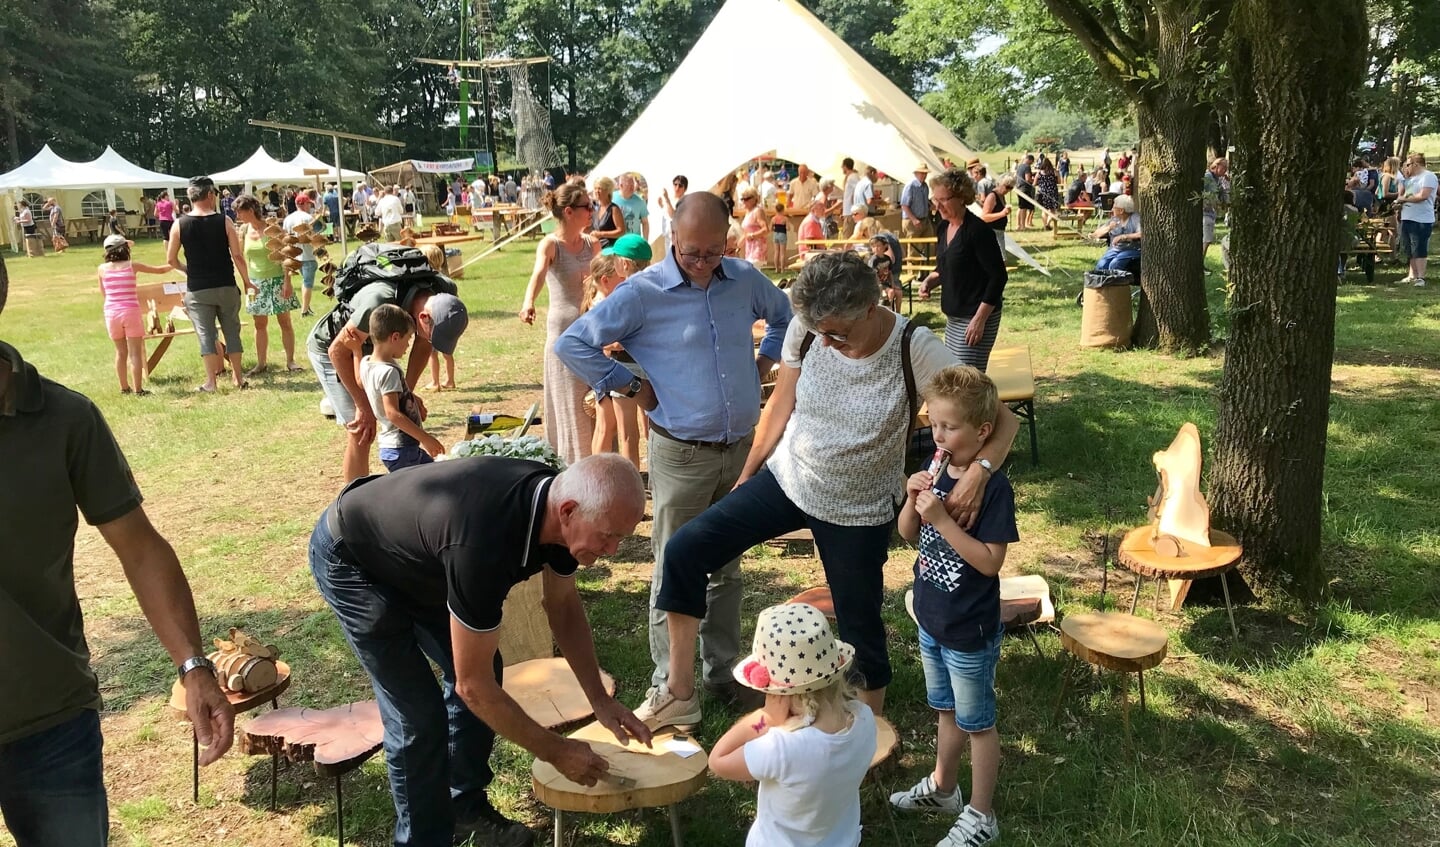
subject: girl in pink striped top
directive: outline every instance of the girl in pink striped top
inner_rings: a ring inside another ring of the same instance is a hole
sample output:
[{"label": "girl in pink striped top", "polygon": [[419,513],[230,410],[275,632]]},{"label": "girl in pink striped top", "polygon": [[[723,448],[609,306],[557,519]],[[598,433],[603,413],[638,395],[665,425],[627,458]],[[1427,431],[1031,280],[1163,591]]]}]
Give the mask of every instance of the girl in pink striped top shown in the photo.
[{"label": "girl in pink striped top", "polygon": [[143,315],[137,295],[136,272],[164,274],[172,269],[169,264],[154,266],[130,261],[131,244],[124,236],[112,235],[104,240],[104,262],[98,266],[98,278],[104,298],[104,314],[107,331],[115,346],[115,367],[122,394],[146,395],[150,393],[142,388],[145,368],[144,336],[145,332]]}]

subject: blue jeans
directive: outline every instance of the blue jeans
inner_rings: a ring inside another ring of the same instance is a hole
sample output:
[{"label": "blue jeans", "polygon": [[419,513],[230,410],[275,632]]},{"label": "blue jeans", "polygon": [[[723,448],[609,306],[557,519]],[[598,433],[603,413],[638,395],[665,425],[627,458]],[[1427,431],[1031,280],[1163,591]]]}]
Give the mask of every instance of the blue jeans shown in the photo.
[{"label": "blue jeans", "polygon": [[1407,220],[1400,221],[1401,228],[1400,235],[1406,253],[1412,258],[1428,258],[1428,246],[1434,224]]},{"label": "blue jeans", "polygon": [[103,744],[98,713],[90,709],[61,724],[0,746],[0,812],[19,847],[104,847],[108,842],[108,805],[103,779],[102,756]]},{"label": "blue jeans", "polygon": [[709,576],[753,546],[786,533],[808,527],[813,535],[832,595],[840,638],[852,644],[856,649],[855,668],[865,689],[886,688],[892,676],[881,611],[883,598],[883,574],[893,522],[875,526],[841,526],[811,517],[789,500],[767,467],[756,475],[683,526],[673,536],[664,551],[663,580],[655,608],[701,618],[706,614],[706,589]]},{"label": "blue jeans", "polygon": [[980,732],[993,728],[996,722],[995,671],[999,660],[1003,631],[997,631],[991,643],[978,651],[966,652],[949,649],[935,641],[924,628],[919,627],[920,656],[925,679],[928,705],[938,711],[954,711],[956,725],[968,733]]},{"label": "blue jeans", "polygon": [[379,448],[379,458],[389,472],[394,472],[409,467],[433,463],[433,458],[424,450],[417,445],[409,445],[404,447],[385,447]]},{"label": "blue jeans", "polygon": [[[395,846],[451,847],[457,822],[472,822],[490,804],[485,790],[495,776],[489,764],[495,732],[472,713],[457,693],[447,607],[443,595],[422,606],[373,581],[347,560],[348,551],[332,536],[323,513],[313,531],[309,548],[310,567],[320,592],[339,620],[342,631],[372,682],[384,728],[384,747],[396,815]],[[498,683],[502,674],[502,660],[497,651],[493,670]],[[439,667],[442,679],[438,687],[430,662]]]},{"label": "blue jeans", "polygon": [[315,259],[307,261],[301,261],[300,266],[300,271],[303,288],[307,290],[313,289],[318,263]]},{"label": "blue jeans", "polygon": [[1141,250],[1131,248],[1123,248],[1109,247],[1096,264],[1095,270],[1122,270],[1134,272],[1130,264],[1139,258]]}]

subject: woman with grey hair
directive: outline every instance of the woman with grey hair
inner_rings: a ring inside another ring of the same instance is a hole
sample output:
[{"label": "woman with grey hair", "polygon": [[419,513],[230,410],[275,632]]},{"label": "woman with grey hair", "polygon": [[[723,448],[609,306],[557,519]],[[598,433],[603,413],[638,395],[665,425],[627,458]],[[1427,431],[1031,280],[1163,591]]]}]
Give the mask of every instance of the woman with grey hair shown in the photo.
[{"label": "woman with grey hair", "polygon": [[1141,232],[1140,217],[1135,211],[1134,198],[1128,195],[1120,195],[1115,198],[1112,209],[1112,216],[1107,223],[1096,229],[1091,238],[1097,239],[1108,238],[1109,246],[1095,266],[1096,270],[1122,270],[1137,272],[1140,253]]},{"label": "woman with grey hair", "polygon": [[[790,292],[796,316],[786,336],[777,386],[762,414],[746,464],[733,491],[678,531],[665,549],[663,578],[656,608],[670,612],[672,635],[678,616],[703,617],[708,576],[755,544],[803,528],[811,529],[833,598],[841,638],[855,645],[863,699],[880,713],[891,672],[881,611],[884,568],[895,518],[904,499],[905,457],[918,402],[913,389],[956,361],[934,334],[879,305],[880,291],[875,273],[863,259],[848,251],[817,254],[801,271]],[[990,473],[977,461],[947,501],[963,527],[970,524]],[[1004,462],[1018,424],[1005,409],[981,455],[994,468]],[[683,691],[693,676],[693,641],[672,637],[669,685]]]},{"label": "woman with grey hair", "polygon": [[1004,290],[1008,277],[1001,249],[988,224],[968,209],[976,197],[976,188],[970,176],[963,170],[953,167],[930,178],[932,199],[942,219],[937,232],[936,270],[929,274],[920,286],[920,297],[927,299],[931,290],[943,285],[942,310],[946,316],[945,344],[960,361],[984,371],[999,330]]}]

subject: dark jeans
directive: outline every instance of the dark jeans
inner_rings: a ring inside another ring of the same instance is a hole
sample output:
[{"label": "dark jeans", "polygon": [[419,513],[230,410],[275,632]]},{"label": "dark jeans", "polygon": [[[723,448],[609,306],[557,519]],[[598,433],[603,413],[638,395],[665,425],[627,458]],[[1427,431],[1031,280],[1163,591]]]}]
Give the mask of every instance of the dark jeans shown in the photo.
[{"label": "dark jeans", "polygon": [[[384,747],[397,820],[393,844],[421,847],[451,847],[457,822],[471,822],[490,804],[485,792],[494,775],[489,764],[495,732],[471,712],[457,693],[449,626],[451,621],[443,597],[423,607],[376,583],[348,561],[343,541],[334,540],[323,513],[312,534],[309,550],[310,567],[320,592],[339,620],[343,633],[372,682],[384,728]],[[495,680],[501,680],[502,664],[498,651],[494,663]],[[429,661],[440,667],[442,679],[438,687]]]},{"label": "dark jeans", "polygon": [[389,472],[394,472],[405,468],[432,463],[433,459],[428,453],[417,445],[394,448],[379,447],[379,458]]},{"label": "dark jeans", "polygon": [[767,467],[695,518],[681,526],[665,548],[663,581],[655,607],[703,619],[706,611],[705,597],[709,575],[757,544],[801,528],[810,528],[832,593],[840,638],[856,647],[855,667],[866,690],[887,687],[892,675],[882,618],[883,574],[893,522],[875,526],[840,526],[809,516],[789,500]]},{"label": "dark jeans", "polygon": [[55,727],[0,745],[0,809],[10,833],[20,847],[104,847],[108,842],[108,807],[103,779],[102,756],[103,744],[98,713],[88,709],[80,715]]}]

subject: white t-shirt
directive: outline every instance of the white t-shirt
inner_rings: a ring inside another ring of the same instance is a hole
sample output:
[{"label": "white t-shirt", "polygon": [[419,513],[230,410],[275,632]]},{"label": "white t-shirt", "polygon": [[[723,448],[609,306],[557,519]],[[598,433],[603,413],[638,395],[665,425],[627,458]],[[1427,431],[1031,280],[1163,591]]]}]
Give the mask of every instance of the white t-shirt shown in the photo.
[{"label": "white t-shirt", "polygon": [[[868,207],[872,203],[874,195],[873,184],[868,177],[861,177],[857,182],[853,194],[853,202],[855,207],[864,206]],[[854,207],[846,209],[848,213],[853,213]]]},{"label": "white t-shirt", "polygon": [[843,186],[842,203],[842,214],[851,214],[855,201],[855,192],[860,180],[859,172],[851,172],[846,178]]},{"label": "white t-shirt", "polygon": [[748,833],[745,847],[856,847],[861,838],[859,788],[876,749],[876,722],[870,707],[852,700],[847,707],[853,718],[850,728],[833,734],[809,727],[791,731],[773,729],[744,745],[744,759],[751,774],[759,781],[756,819]]},{"label": "white t-shirt", "polygon": [[374,361],[370,355],[361,359],[361,380],[376,420],[377,432],[376,442],[378,447],[393,448],[408,446],[412,439],[399,429],[387,417],[383,399],[386,394],[399,394],[403,397],[406,387],[404,375],[397,363]]},{"label": "white t-shirt", "polygon": [[776,184],[772,181],[763,181],[758,188],[762,205],[768,208],[773,208],[776,202],[778,191]]},{"label": "white t-shirt", "polygon": [[[282,227],[286,232],[293,233],[297,226],[314,222],[314,216],[307,212],[298,210],[286,216],[282,222]],[[304,262],[309,261],[315,261],[314,248],[308,241],[303,240],[298,244],[302,251],[297,260]]]},{"label": "white t-shirt", "polygon": [[387,194],[376,203],[376,211],[380,218],[381,223],[385,226],[398,225],[402,223],[404,214],[403,204],[399,197],[392,194]]},{"label": "white t-shirt", "polygon": [[1436,174],[1428,170],[1423,170],[1405,180],[1405,194],[1416,194],[1428,187],[1431,189],[1431,195],[1425,200],[1413,203],[1400,204],[1400,220],[1421,223],[1434,223],[1436,219],[1435,209],[1436,195],[1440,190]]},{"label": "white t-shirt", "polygon": [[[901,353],[902,333],[907,320],[898,315],[892,333],[879,350],[860,360],[841,355],[817,337],[810,347],[796,391],[796,404],[780,441],[767,464],[784,493],[805,513],[831,523],[846,526],[877,526],[893,520],[904,495],[904,463],[909,431],[909,401],[906,396]],[[929,329],[917,326],[912,335],[910,354],[917,392],[939,371],[959,361]],[[788,367],[800,367],[799,352],[808,328],[798,319],[792,320],[782,347],[782,359]]]}]

